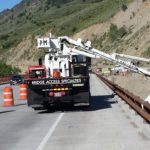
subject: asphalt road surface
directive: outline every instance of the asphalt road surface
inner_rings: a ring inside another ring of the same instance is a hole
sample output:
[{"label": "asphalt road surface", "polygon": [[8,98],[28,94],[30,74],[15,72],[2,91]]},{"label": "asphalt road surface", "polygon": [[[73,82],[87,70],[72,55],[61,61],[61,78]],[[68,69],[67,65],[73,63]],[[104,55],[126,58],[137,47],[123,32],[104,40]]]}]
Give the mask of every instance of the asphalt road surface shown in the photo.
[{"label": "asphalt road surface", "polygon": [[[71,108],[65,108],[62,112],[62,109],[57,109],[50,112],[44,111],[35,111],[25,105],[18,105],[8,109],[0,112],[0,150],[150,150],[150,139],[139,132],[138,127],[125,116],[112,96],[112,92],[94,75],[91,75],[91,90],[92,100],[90,108],[79,107]],[[0,108],[1,111],[4,108],[0,107]],[[17,89],[17,87],[13,87]]]}]

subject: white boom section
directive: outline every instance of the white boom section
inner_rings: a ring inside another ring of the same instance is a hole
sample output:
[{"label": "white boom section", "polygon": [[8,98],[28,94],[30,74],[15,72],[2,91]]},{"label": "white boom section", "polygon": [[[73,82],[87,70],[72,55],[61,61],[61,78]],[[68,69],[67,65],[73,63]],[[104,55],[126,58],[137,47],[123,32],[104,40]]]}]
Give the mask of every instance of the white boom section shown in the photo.
[{"label": "white boom section", "polygon": [[124,60],[119,60],[113,57],[113,56],[103,52],[97,49],[92,48],[89,41],[85,43],[82,42],[81,39],[80,39],[76,41],[65,36],[66,37],[60,37],[61,41],[61,42],[65,41],[73,46],[74,46],[74,50],[75,50],[78,52],[76,53],[83,54],[83,51],[86,56],[89,54],[92,55],[92,58],[102,58],[112,62],[123,66],[138,73],[141,73],[147,76],[150,76],[150,72],[144,69],[131,64],[131,63],[123,61]]},{"label": "white boom section", "polygon": [[113,57],[116,59],[123,59],[121,58],[126,59],[130,61],[135,60],[139,61],[148,62],[149,64],[150,60],[150,59],[145,58],[141,57],[134,56],[122,54],[117,53],[113,53],[115,54],[112,54],[112,58]]},{"label": "white boom section", "polygon": [[[118,64],[125,67],[138,73],[141,73],[147,76],[150,76],[150,72],[144,69],[131,64],[130,62],[121,60],[113,56],[115,55],[110,55],[99,50],[91,47],[91,43],[90,41],[84,42],[83,43],[81,39],[75,40],[74,40],[66,36],[62,37],[54,38],[39,38],[37,41],[37,47],[40,48],[49,48],[49,55],[48,53],[45,57],[45,65],[47,69],[49,76],[53,70],[54,69],[62,69],[61,75],[64,77],[68,76],[69,74],[68,67],[69,69],[68,62],[68,61],[72,62],[72,57],[70,56],[76,55],[80,55],[89,57],[94,58],[102,58],[106,60],[110,61],[116,64]],[[133,58],[137,58],[138,60],[138,56]]]}]

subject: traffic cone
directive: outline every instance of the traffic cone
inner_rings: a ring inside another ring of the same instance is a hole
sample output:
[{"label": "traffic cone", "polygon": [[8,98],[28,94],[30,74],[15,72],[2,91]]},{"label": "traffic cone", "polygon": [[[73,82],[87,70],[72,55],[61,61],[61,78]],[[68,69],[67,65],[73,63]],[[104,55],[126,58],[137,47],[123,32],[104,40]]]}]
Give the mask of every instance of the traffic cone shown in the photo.
[{"label": "traffic cone", "polygon": [[27,98],[27,85],[25,84],[20,84],[20,100],[26,100]]},{"label": "traffic cone", "polygon": [[2,105],[7,106],[13,106],[14,104],[13,93],[13,89],[10,87],[5,87],[4,90],[4,94],[3,92],[4,96],[4,104]]}]

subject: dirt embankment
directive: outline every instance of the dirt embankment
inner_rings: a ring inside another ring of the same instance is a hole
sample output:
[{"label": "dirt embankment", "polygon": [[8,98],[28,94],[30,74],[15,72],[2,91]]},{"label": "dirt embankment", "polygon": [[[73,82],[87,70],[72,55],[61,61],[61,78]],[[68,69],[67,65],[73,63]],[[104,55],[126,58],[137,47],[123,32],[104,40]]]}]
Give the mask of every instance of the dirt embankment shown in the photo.
[{"label": "dirt embankment", "polygon": [[[148,27],[147,30],[143,30],[143,32],[137,35],[135,35],[136,32],[140,30],[143,26],[150,22],[150,18],[149,16],[150,12],[150,8],[148,7],[147,2],[143,2],[143,0],[135,0],[127,7],[129,8],[125,11],[120,10],[120,11],[109,20],[103,23],[96,24],[81,31],[81,32],[77,33],[72,37],[76,39],[79,38],[87,39],[91,39],[94,35],[102,36],[105,32],[107,32],[109,28],[111,23],[113,23],[119,26],[120,27],[124,25],[128,28],[132,28],[132,31],[125,40],[127,40],[121,45],[119,46],[123,49],[125,50],[122,52],[131,55],[140,55],[144,49],[146,49],[149,44],[149,39],[150,31]],[[7,53],[5,55],[3,58],[7,58],[6,62],[9,64],[20,67],[24,73],[27,69],[27,65],[32,65],[37,63],[37,59],[41,54],[41,53],[36,47],[36,39],[32,39],[34,38],[30,35],[24,39],[17,47],[12,49]],[[138,50],[137,52],[137,48],[138,46]]]},{"label": "dirt embankment", "polygon": [[28,65],[32,65],[35,64],[36,61],[34,59],[34,54],[36,54],[38,50],[37,49],[35,45],[34,43],[33,45],[33,41],[32,36],[28,36],[28,37],[23,39],[23,40],[20,44],[19,43],[17,47],[13,48],[9,51],[2,57],[7,58],[6,60],[7,64],[9,64],[13,66],[19,67],[21,69],[22,73],[28,72],[27,71],[27,69]]},{"label": "dirt embankment", "polygon": [[80,37],[80,38],[87,39],[87,38],[90,39],[94,36],[93,35],[101,36],[106,32],[107,32],[111,24],[115,24],[119,27],[126,26],[126,27],[131,29],[133,33],[128,36],[130,37],[133,35],[145,25],[149,22],[150,22],[150,16],[149,18],[150,10],[150,9],[147,3],[147,1],[139,0],[134,0],[133,2],[129,4],[128,9],[125,11],[121,10],[109,20],[103,23],[99,23],[91,26],[85,29],[80,32],[76,33],[73,37],[76,39]]},{"label": "dirt embankment", "polygon": [[[107,33],[109,29],[111,24],[115,24],[119,27],[125,26],[129,32],[122,40],[115,44],[114,45],[112,44],[110,53],[114,53],[114,52],[137,56],[142,56],[145,51],[150,47],[150,18],[149,13],[150,15],[150,9],[148,6],[147,1],[139,0],[134,0],[133,2],[129,4],[128,9],[125,11],[121,10],[109,20],[103,23],[96,24],[74,35],[73,37],[76,39],[79,37],[85,39],[91,39],[95,36],[92,35],[96,35],[97,37],[101,37],[106,31]],[[110,44],[107,44],[109,42],[105,42],[107,45],[104,46],[106,47]]]},{"label": "dirt embankment", "polygon": [[118,75],[114,76],[107,77],[110,79],[110,80],[124,88],[128,90],[134,94],[141,97],[142,99],[146,99],[148,96],[149,94],[150,96],[150,79],[149,79],[142,75],[133,73],[134,74],[128,74],[125,76]]}]

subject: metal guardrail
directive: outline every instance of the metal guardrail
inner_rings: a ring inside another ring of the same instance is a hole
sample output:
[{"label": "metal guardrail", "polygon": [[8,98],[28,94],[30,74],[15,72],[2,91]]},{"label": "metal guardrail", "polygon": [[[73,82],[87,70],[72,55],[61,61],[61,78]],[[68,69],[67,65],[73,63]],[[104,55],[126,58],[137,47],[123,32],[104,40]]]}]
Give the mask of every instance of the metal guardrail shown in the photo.
[{"label": "metal guardrail", "polygon": [[134,94],[125,89],[124,89],[118,85],[113,83],[113,82],[108,80],[108,79],[103,76],[99,74],[95,73],[97,76],[99,78],[109,87],[122,99],[128,104],[140,115],[149,123],[150,123],[150,104],[139,97],[134,95]]},{"label": "metal guardrail", "polygon": [[0,77],[0,84],[4,84],[9,82],[10,80],[10,76],[5,76],[7,77]]},{"label": "metal guardrail", "polygon": [[[10,76],[0,77],[0,84],[4,84],[9,83],[11,76],[10,74]],[[22,78],[25,79],[27,78],[27,76],[28,75],[24,74],[20,76],[24,77]]]}]

